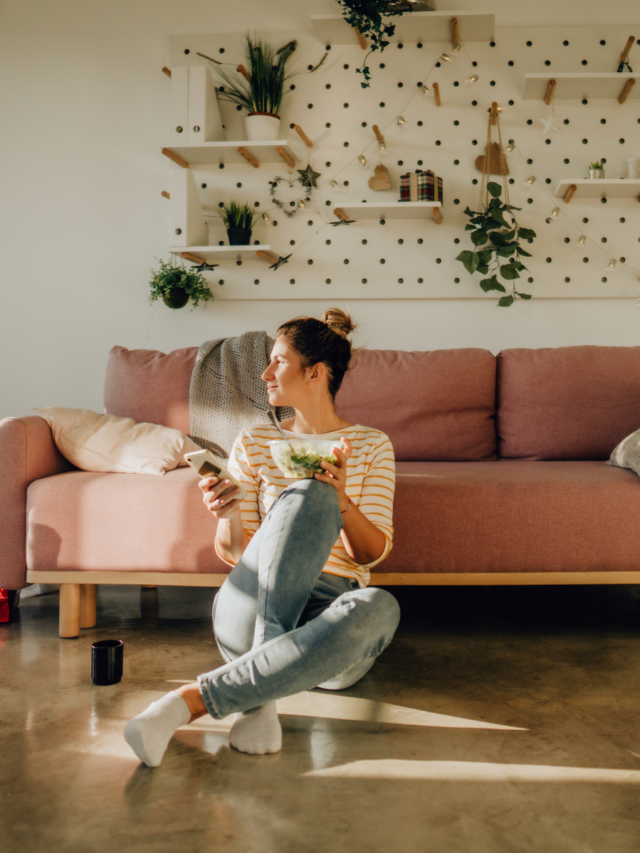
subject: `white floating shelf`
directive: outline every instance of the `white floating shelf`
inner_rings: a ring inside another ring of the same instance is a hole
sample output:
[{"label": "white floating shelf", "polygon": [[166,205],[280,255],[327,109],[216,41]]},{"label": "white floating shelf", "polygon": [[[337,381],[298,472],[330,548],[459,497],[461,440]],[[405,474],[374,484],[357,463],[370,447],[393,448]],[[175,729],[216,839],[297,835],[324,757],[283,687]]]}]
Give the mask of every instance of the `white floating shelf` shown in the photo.
[{"label": "white floating shelf", "polygon": [[[550,79],[556,79],[556,85],[553,96],[554,100],[585,99],[618,99],[628,81],[640,75],[613,72],[601,73],[553,73],[546,72],[526,74],[523,91],[523,100],[544,100]],[[635,99],[640,98],[640,85],[634,85],[628,95],[628,99]]]},{"label": "white floating shelf", "polygon": [[[388,21],[395,26],[395,34],[388,39],[392,43],[413,43],[450,42],[452,33],[451,24],[452,18],[457,18],[459,35],[462,42],[488,42],[494,39],[495,25],[495,17],[493,13],[456,11],[446,12],[408,12],[400,16],[389,16]],[[358,45],[358,40],[353,29],[349,26],[342,15],[312,15],[311,19],[316,35],[323,44],[344,45]]]},{"label": "white floating shelf", "polygon": [[370,219],[417,219],[433,217],[434,208],[442,209],[442,202],[400,202],[383,204],[357,203],[337,204],[336,207],[340,208],[352,220]]},{"label": "white floating shelf", "polygon": [[178,247],[170,247],[168,251],[173,254],[182,255],[182,253],[187,253],[203,257],[208,262],[212,262],[228,260],[239,260],[255,258],[258,251],[266,252],[270,250],[270,245],[266,245],[254,244],[256,245],[232,246],[200,246]]},{"label": "white floating shelf", "polygon": [[640,198],[640,179],[563,179],[558,183],[553,196],[562,199],[571,185],[578,187],[571,200],[572,201],[578,198],[600,198],[604,196],[608,198]]},{"label": "white floating shelf", "polygon": [[261,163],[284,163],[283,159],[276,149],[280,146],[295,162],[300,160],[289,146],[287,140],[257,141],[237,140],[239,141],[224,141],[205,143],[197,143],[176,145],[172,144],[163,147],[178,155],[190,165],[197,165],[227,163],[232,164],[243,163],[249,165],[248,161],[238,153],[238,148],[242,148],[255,158]]}]

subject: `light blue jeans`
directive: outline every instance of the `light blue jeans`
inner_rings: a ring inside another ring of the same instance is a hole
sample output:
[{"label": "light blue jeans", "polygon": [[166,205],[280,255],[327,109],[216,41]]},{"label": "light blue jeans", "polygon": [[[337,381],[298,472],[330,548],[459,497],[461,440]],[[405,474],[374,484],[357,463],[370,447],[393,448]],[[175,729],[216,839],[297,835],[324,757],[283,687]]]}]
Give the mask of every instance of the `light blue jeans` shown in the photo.
[{"label": "light blue jeans", "polygon": [[278,497],[214,600],[213,625],[218,648],[229,663],[197,678],[206,709],[214,719],[261,706],[276,699],[310,689],[341,676],[344,687],[361,677],[392,639],[401,615],[396,598],[380,588],[359,589],[356,581],[322,572],[343,525],[335,488],[312,478],[289,486]]}]

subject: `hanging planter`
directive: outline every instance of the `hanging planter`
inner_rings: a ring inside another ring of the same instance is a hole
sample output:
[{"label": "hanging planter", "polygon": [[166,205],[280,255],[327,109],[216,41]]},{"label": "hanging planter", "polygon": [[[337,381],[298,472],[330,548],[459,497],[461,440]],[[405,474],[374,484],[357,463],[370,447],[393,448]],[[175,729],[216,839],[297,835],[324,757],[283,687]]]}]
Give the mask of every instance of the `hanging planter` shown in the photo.
[{"label": "hanging planter", "polygon": [[[485,157],[476,164],[483,172],[478,210],[473,212],[468,206],[464,212],[470,219],[464,230],[469,231],[475,249],[462,251],[457,257],[471,274],[477,272],[485,277],[479,283],[484,292],[495,291],[506,293],[506,289],[497,276],[512,284],[512,293],[501,297],[497,303],[499,307],[510,307],[517,298],[529,300],[532,295],[517,292],[516,282],[526,268],[519,258],[532,256],[520,246],[520,240],[527,240],[530,244],[537,235],[533,230],[519,226],[513,211],[520,210],[510,204],[506,179],[507,170],[506,161],[503,153],[499,120],[498,105],[494,101],[490,111]],[[492,169],[500,172],[503,186],[494,181],[487,181]],[[492,127],[497,127],[498,143],[491,141]],[[504,202],[501,198],[504,189]]]},{"label": "hanging planter", "polygon": [[160,299],[171,309],[181,309],[192,299],[194,309],[200,301],[205,302],[214,298],[204,278],[201,273],[181,266],[177,266],[172,262],[164,262],[160,260],[160,269],[156,271],[151,269],[153,276],[150,282],[150,303]]},{"label": "hanging planter", "polygon": [[218,97],[247,109],[248,115],[245,120],[247,139],[253,141],[278,139],[280,124],[280,110],[285,91],[285,83],[293,77],[303,73],[313,73],[323,64],[328,54],[326,52],[318,64],[311,68],[288,71],[286,65],[298,46],[295,39],[277,48],[256,35],[252,37],[247,35],[245,39],[245,65],[234,66],[235,73],[225,70],[222,63],[203,54],[197,55],[215,64],[212,70],[222,87]]}]

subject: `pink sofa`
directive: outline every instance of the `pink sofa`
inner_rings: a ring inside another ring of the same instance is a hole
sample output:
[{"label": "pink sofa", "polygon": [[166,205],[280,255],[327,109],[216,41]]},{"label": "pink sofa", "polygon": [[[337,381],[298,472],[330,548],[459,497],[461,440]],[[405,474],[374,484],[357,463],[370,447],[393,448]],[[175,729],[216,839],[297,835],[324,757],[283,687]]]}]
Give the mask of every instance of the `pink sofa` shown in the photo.
[{"label": "pink sofa", "polygon": [[[375,584],[525,584],[640,583],[640,480],[633,472],[604,465],[616,443],[640,426],[640,347],[581,346],[551,349],[510,349],[496,356],[480,348],[418,352],[362,350],[335,400],[341,416],[384,430],[391,438],[397,457],[394,549],[372,574]],[[17,589],[31,582],[61,583],[61,636],[77,636],[81,628],[95,625],[95,584],[116,583],[219,586],[230,569],[214,552],[215,519],[204,509],[192,470],[181,468],[162,476],[93,473],[76,470],[57,452],[47,423],[38,416],[0,421],[0,464],[4,473],[0,490],[0,588]],[[114,347],[109,356],[104,399],[107,412],[189,431],[188,390],[197,348],[164,353]]]}]

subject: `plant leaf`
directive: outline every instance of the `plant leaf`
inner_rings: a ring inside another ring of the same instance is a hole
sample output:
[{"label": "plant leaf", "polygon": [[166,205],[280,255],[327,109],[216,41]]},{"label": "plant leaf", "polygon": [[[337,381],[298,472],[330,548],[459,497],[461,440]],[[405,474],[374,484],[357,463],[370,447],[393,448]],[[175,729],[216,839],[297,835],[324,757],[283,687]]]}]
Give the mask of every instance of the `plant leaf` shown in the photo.
[{"label": "plant leaf", "polygon": [[493,290],[495,291],[506,292],[505,288],[502,284],[498,282],[497,277],[494,275],[489,278],[480,281],[480,285],[484,292],[488,292]]},{"label": "plant leaf", "polygon": [[518,230],[518,235],[519,239],[533,239],[537,237],[536,232],[532,230],[527,228],[519,227]]},{"label": "plant leaf", "polygon": [[531,295],[529,294],[525,294],[517,292],[518,296],[523,299],[527,300],[531,299]]},{"label": "plant leaf", "polygon": [[516,261],[511,263],[502,265],[499,271],[501,276],[507,280],[514,280],[520,278],[520,275],[515,265]]},{"label": "plant leaf", "polygon": [[471,234],[471,239],[474,245],[478,246],[482,246],[487,243],[488,239],[487,232],[482,230],[477,230]]},{"label": "plant leaf", "polygon": [[463,250],[455,259],[461,261],[469,273],[473,274],[478,267],[479,261],[479,255],[469,250]]},{"label": "plant leaf", "polygon": [[519,245],[517,250],[519,255],[522,255],[528,257],[532,257],[531,253],[528,252],[523,249],[522,249]]},{"label": "plant leaf", "polygon": [[514,302],[514,296],[505,296],[498,301],[497,306],[502,307],[507,307],[511,306]]},{"label": "plant leaf", "polygon": [[496,182],[491,181],[487,185],[487,190],[493,198],[497,198],[501,195],[502,191],[502,187]]}]

